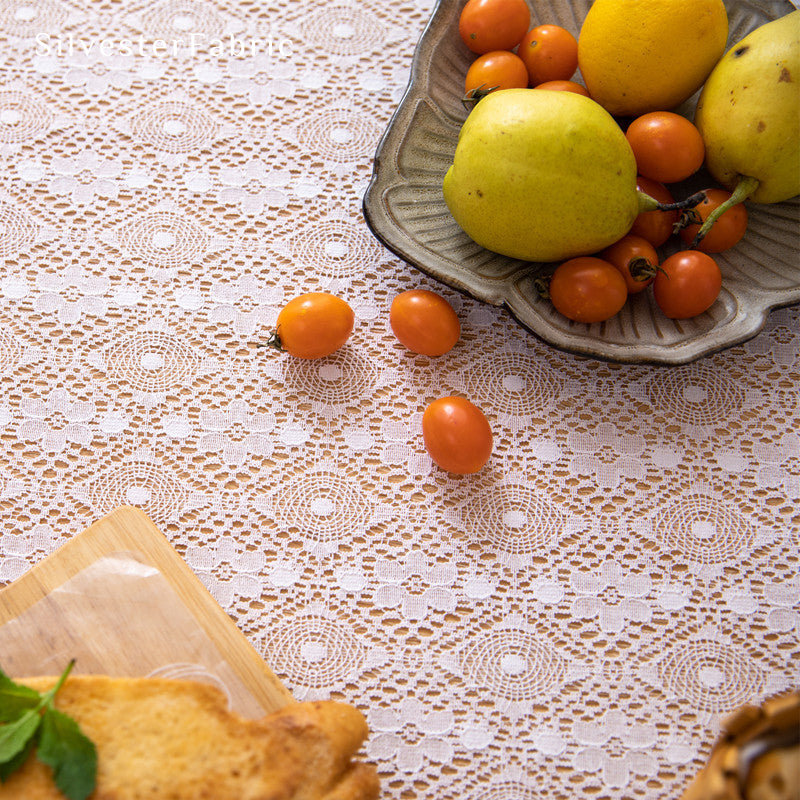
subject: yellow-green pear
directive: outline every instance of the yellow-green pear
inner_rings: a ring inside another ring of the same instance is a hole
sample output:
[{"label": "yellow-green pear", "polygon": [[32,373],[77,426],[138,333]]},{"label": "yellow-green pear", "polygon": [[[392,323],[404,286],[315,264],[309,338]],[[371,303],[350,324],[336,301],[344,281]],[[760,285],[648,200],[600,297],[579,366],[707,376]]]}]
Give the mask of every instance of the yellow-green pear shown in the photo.
[{"label": "yellow-green pear", "polygon": [[719,214],[710,215],[697,237],[702,236],[729,206],[747,199],[759,203],[777,203],[800,194],[800,9],[759,27],[728,50],[707,79],[697,104],[695,122],[705,142],[707,169],[712,176],[735,195]]},{"label": "yellow-green pear", "polygon": [[443,196],[456,222],[480,246],[513,258],[531,261],[556,261],[599,251],[626,235],[641,208],[653,209],[655,201],[648,197],[641,207],[636,186],[636,159],[620,127],[609,113],[593,100],[571,92],[525,89],[510,89],[494,91],[479,101],[462,126],[452,163],[443,180]]}]

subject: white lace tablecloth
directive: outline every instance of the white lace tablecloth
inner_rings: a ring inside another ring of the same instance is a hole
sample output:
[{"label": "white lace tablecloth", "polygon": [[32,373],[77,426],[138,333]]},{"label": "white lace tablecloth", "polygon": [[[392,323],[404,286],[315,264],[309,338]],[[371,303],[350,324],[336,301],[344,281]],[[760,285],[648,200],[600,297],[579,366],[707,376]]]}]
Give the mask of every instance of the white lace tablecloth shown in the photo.
[{"label": "white lace tablecloth", "polygon": [[[675,798],[704,761],[727,712],[799,683],[800,310],[776,310],[755,340],[683,367],[617,366],[557,352],[519,327],[506,313],[441,287],[382,248],[365,225],[360,208],[375,148],[406,86],[414,46],[430,14],[430,0],[253,3],[248,0],[64,1],[2,0],[0,4],[0,515],[0,585],[5,585],[112,508],[131,503],[146,510],[297,698],[343,697],[366,711],[372,732],[365,754],[379,765],[387,799],[530,800],[541,798]],[[258,347],[287,299],[320,288],[348,299],[358,319],[351,343],[323,362],[298,362]],[[458,479],[433,468],[421,442],[420,418],[426,403],[446,393],[464,393],[485,410],[495,431],[495,453],[481,474]],[[397,343],[388,326],[388,306],[397,292],[419,285],[443,292],[460,314],[464,335],[452,353],[438,359],[414,356]]]}]

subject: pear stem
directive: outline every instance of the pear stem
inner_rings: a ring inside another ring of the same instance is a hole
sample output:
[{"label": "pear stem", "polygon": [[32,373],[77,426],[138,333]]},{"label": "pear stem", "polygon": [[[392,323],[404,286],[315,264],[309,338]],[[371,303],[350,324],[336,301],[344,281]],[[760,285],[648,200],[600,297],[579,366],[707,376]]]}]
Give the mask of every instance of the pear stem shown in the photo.
[{"label": "pear stem", "polygon": [[710,213],[698,231],[691,244],[691,248],[694,250],[719,218],[731,207],[744,201],[758,188],[760,181],[755,177],[741,176],[730,197]]},{"label": "pear stem", "polygon": [[680,201],[666,204],[658,201],[654,198],[639,190],[637,190],[639,202],[639,213],[656,210],[663,211],[681,210],[693,208],[702,202],[705,198],[705,191],[697,192]]}]

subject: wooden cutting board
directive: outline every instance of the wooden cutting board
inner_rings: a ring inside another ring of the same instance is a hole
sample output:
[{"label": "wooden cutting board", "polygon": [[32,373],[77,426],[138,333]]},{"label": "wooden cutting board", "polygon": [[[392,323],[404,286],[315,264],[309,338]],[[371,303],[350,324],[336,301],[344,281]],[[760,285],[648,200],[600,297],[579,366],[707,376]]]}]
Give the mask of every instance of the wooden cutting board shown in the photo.
[{"label": "wooden cutting board", "polygon": [[227,692],[231,707],[252,718],[286,705],[293,698],[235,624],[150,519],[138,508],[125,506],[100,519],[0,592],[0,667],[15,678],[33,674],[58,674],[72,656],[76,658],[75,672],[117,675],[159,675],[196,678],[217,684]]}]

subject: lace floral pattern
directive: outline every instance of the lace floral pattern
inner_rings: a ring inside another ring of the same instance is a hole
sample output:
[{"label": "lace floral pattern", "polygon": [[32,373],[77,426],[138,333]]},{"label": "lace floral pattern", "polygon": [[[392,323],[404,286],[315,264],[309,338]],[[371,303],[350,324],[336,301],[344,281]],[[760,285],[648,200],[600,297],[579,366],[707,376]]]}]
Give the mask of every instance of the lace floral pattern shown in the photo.
[{"label": "lace floral pattern", "polygon": [[[145,509],[297,698],[342,697],[364,709],[372,731],[366,750],[383,774],[385,797],[499,800],[595,796],[617,800],[674,798],[704,760],[727,712],[797,683],[800,622],[798,566],[800,311],[776,309],[757,338],[689,365],[670,368],[605,364],[554,351],[515,324],[505,312],[438,285],[382,248],[366,227],[360,208],[378,141],[405,88],[413,47],[431,12],[431,0],[248,3],[244,0],[142,0],[133,4],[10,0],[0,3],[0,439],[0,584],[9,583],[99,516],[124,503]],[[472,477],[451,477],[434,467],[421,444],[421,415],[428,401],[448,393],[465,393],[489,414],[496,447],[488,468]],[[328,359],[302,363],[258,347],[291,295],[318,288],[341,294],[357,312],[349,344]],[[462,340],[442,359],[415,356],[398,344],[387,323],[392,296],[418,285],[446,294],[462,320]]]}]

